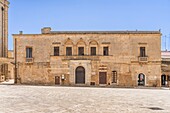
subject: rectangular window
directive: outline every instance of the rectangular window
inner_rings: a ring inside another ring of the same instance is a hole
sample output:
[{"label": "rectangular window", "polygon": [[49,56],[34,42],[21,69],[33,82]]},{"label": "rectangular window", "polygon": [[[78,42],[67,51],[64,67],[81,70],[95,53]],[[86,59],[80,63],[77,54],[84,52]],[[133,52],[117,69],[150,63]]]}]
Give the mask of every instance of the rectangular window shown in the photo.
[{"label": "rectangular window", "polygon": [[117,83],[117,72],[116,71],[112,71],[112,75],[113,79],[112,83]]},{"label": "rectangular window", "polygon": [[78,54],[79,56],[83,56],[84,54],[84,47],[78,47]]},{"label": "rectangular window", "polygon": [[94,56],[96,55],[96,47],[91,47],[91,55]]},{"label": "rectangular window", "polygon": [[140,57],[146,57],[145,47],[140,47]]},{"label": "rectangular window", "polygon": [[27,47],[26,50],[26,58],[32,58],[32,47]]},{"label": "rectangular window", "polygon": [[72,56],[72,47],[66,47],[66,56]]},{"label": "rectangular window", "polygon": [[54,56],[59,56],[59,47],[54,47]]},{"label": "rectangular window", "polygon": [[103,47],[103,54],[104,56],[108,56],[109,55],[108,51],[108,47]]}]

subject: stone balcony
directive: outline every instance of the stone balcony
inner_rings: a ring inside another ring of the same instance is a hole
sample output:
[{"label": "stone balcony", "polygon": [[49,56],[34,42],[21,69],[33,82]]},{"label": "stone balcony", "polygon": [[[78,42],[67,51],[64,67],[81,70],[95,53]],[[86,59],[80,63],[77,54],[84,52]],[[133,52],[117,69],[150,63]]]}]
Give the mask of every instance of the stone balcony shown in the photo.
[{"label": "stone balcony", "polygon": [[35,58],[27,58],[26,57],[25,62],[29,64],[29,63],[33,63],[34,59]]},{"label": "stone balcony", "polygon": [[95,56],[86,55],[82,56],[64,56],[64,60],[99,60],[99,56]]},{"label": "stone balcony", "polygon": [[62,55],[60,56],[52,56],[50,57],[57,58],[61,58],[63,60],[86,60],[99,61],[100,60],[100,56],[103,56],[101,55],[94,55],[96,56],[86,55],[81,56],[77,55],[67,56]]},{"label": "stone balcony", "polygon": [[143,63],[147,63],[148,61],[148,56],[144,56],[144,57],[139,56],[138,59],[139,57],[139,62]]}]

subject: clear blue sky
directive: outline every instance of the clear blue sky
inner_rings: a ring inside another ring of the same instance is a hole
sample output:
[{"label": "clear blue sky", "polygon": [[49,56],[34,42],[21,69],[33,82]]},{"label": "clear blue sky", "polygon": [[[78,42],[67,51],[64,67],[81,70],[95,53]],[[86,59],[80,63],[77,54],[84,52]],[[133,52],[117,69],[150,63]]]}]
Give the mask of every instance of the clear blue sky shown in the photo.
[{"label": "clear blue sky", "polygon": [[80,30],[105,30],[136,30],[157,30],[161,29],[162,35],[162,50],[165,50],[165,36],[166,34],[167,47],[169,51],[170,49],[170,0],[10,0],[9,15],[9,49],[13,49],[13,45],[12,34],[18,34],[20,30],[26,33],[31,34],[36,33],[40,33],[41,28],[46,27],[51,27],[53,30],[58,31],[71,30],[69,31]]}]

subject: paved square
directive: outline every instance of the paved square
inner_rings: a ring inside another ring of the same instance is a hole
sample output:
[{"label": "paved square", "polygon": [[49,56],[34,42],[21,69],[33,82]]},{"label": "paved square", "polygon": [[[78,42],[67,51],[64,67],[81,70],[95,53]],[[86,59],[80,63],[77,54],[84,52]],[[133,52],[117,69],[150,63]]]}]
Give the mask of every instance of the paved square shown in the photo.
[{"label": "paved square", "polygon": [[136,89],[102,88],[79,87],[67,87],[45,86],[29,86],[7,85],[0,85],[0,113],[115,113],[119,112],[130,113],[153,113],[158,112],[166,113],[170,113],[170,90],[150,89]]}]

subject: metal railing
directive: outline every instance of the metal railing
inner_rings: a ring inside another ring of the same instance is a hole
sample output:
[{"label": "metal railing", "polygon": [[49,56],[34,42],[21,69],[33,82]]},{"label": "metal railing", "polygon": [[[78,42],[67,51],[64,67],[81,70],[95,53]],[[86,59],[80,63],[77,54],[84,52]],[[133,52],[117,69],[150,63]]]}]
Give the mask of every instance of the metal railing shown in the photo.
[{"label": "metal railing", "polygon": [[148,62],[148,56],[142,56],[144,57],[139,56],[139,62]]},{"label": "metal railing", "polygon": [[106,55],[108,56],[103,55],[73,55],[69,56],[63,55],[57,56],[51,55],[51,57],[59,57],[63,60],[100,60],[100,58],[101,56],[104,57],[109,57],[113,55]]},{"label": "metal railing", "polygon": [[26,58],[26,63],[33,63],[33,58]]},{"label": "metal railing", "polygon": [[64,60],[99,60],[99,56],[97,56],[85,55],[81,56],[75,55],[73,56],[63,56],[64,58]]}]

